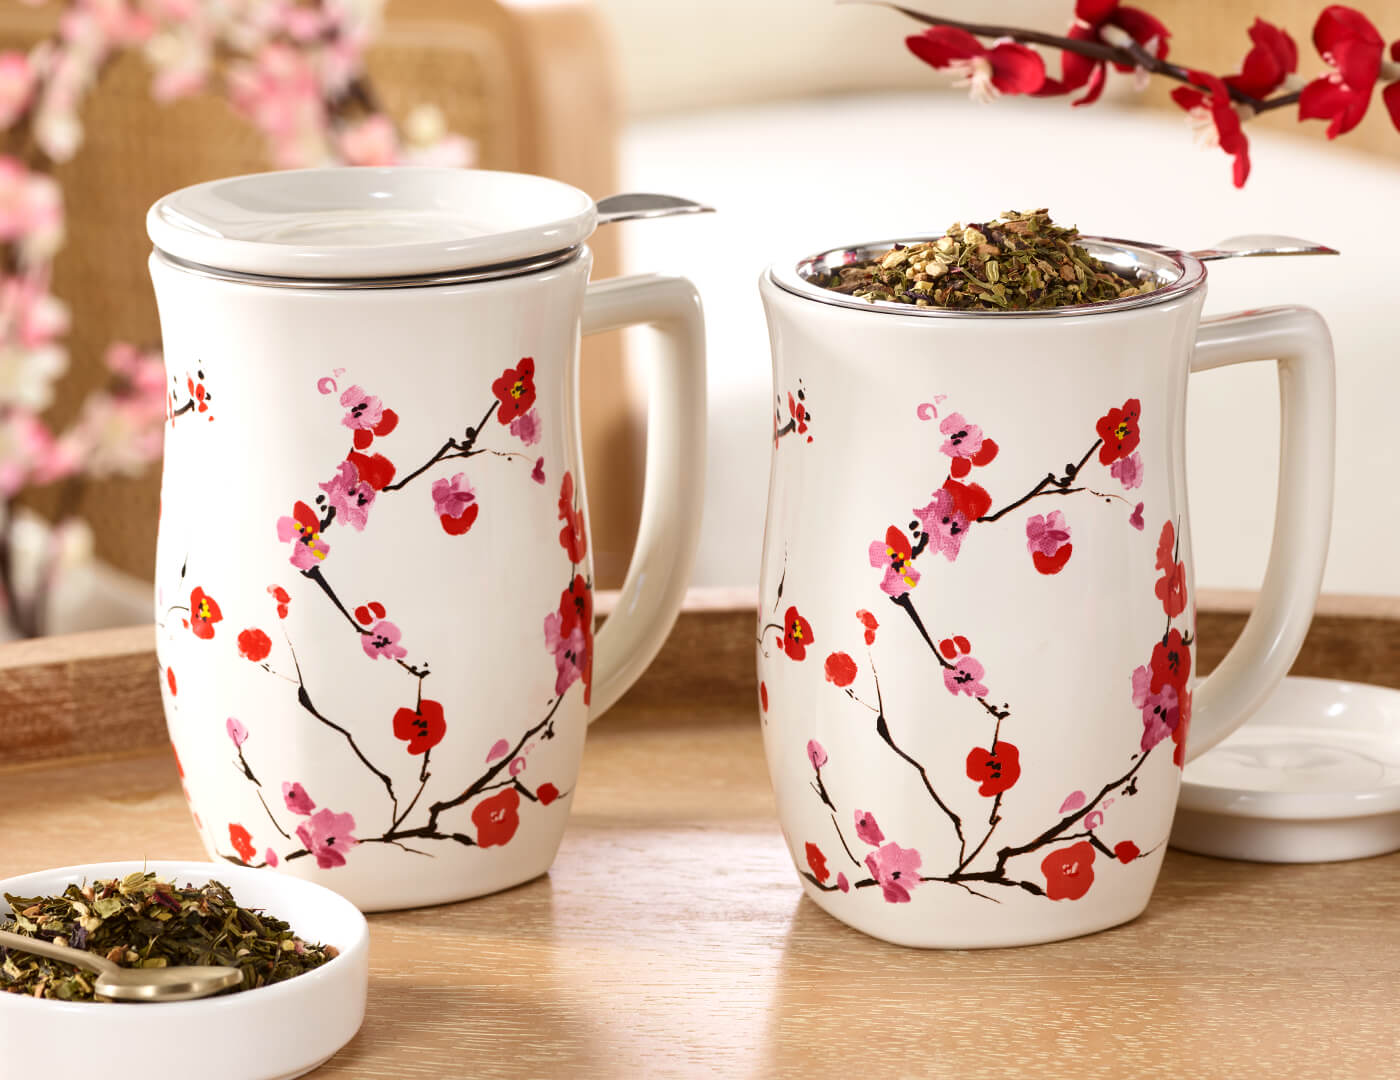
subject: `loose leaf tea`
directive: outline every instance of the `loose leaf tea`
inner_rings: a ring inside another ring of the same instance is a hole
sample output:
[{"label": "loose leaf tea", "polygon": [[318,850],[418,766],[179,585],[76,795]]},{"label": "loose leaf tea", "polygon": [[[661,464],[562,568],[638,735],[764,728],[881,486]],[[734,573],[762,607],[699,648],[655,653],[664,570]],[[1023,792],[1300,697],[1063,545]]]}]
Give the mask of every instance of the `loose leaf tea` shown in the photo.
[{"label": "loose leaf tea", "polygon": [[[26,898],[5,894],[13,911],[9,922],[0,923],[0,929],[92,952],[124,967],[147,968],[186,965],[224,965],[242,970],[242,984],[225,992],[232,993],[288,979],[317,967],[339,954],[335,946],[309,945],[296,936],[286,922],[237,905],[228,888],[216,881],[180,889],[150,873],[135,872],[126,877],[84,886],[70,885],[61,896]],[[93,985],[97,975],[54,960],[0,947],[0,991],[66,1000],[94,1000]]]},{"label": "loose leaf tea", "polygon": [[1137,279],[1123,275],[1106,266],[1078,244],[1079,230],[1055,225],[1045,208],[1027,212],[1005,212],[998,221],[965,226],[955,223],[937,240],[897,246],[868,260],[850,264],[810,280],[821,287],[861,299],[949,309],[998,311],[1043,309],[1117,299],[1152,291],[1158,286],[1154,278]]}]

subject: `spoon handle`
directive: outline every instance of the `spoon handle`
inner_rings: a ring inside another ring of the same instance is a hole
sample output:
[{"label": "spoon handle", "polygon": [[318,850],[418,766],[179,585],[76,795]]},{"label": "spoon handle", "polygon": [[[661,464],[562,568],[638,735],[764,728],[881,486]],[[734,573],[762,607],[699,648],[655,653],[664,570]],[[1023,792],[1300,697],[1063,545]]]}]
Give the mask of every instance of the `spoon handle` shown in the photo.
[{"label": "spoon handle", "polygon": [[602,198],[596,203],[599,225],[632,219],[661,217],[682,214],[713,213],[713,208],[680,197],[650,193],[625,193]]},{"label": "spoon handle", "polygon": [[1230,258],[1270,256],[1321,255],[1338,255],[1338,251],[1334,248],[1297,237],[1273,234],[1249,234],[1227,238],[1211,248],[1188,252],[1200,261],[1212,261]]},{"label": "spoon handle", "polygon": [[68,947],[6,931],[0,931],[0,946],[69,963],[75,966],[102,974],[113,974],[123,970],[119,965],[86,951]]}]

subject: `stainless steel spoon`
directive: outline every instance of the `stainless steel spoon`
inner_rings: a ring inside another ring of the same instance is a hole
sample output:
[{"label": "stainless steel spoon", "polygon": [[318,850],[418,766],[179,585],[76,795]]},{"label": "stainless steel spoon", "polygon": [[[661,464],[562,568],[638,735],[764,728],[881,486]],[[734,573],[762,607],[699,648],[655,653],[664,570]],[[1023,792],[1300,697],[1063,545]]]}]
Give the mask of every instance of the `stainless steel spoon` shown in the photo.
[{"label": "stainless steel spoon", "polygon": [[1193,251],[1187,253],[1202,261],[1213,261],[1232,258],[1267,256],[1320,255],[1339,255],[1339,250],[1296,237],[1270,234],[1247,234],[1228,238],[1212,248]]},{"label": "stainless steel spoon", "polygon": [[237,985],[243,976],[238,969],[224,966],[182,966],[159,968],[125,968],[92,953],[0,930],[0,946],[65,962],[99,974],[94,986],[97,996],[111,1001],[144,1002],[166,1002],[202,998]]},{"label": "stainless steel spoon", "polygon": [[606,197],[596,202],[599,225],[634,219],[663,217],[682,214],[713,213],[713,208],[683,198],[661,194],[647,193],[627,193]]}]

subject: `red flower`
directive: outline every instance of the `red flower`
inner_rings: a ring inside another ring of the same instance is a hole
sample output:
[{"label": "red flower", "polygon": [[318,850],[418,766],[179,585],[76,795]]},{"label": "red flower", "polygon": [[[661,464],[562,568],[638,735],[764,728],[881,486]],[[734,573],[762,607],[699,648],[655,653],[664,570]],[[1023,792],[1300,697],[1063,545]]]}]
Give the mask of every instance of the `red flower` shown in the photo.
[{"label": "red flower", "polygon": [[389,459],[378,453],[369,456],[352,450],[347,456],[347,460],[357,468],[359,479],[368,484],[375,491],[383,490],[394,478],[397,468]]},{"label": "red flower", "polygon": [[166,678],[171,695],[174,696],[177,694],[177,688],[176,677],[172,667],[166,667]]},{"label": "red flower", "polygon": [[363,625],[367,626],[386,617],[387,610],[380,602],[372,601],[367,605],[359,605],[354,610],[354,615],[357,621]]},{"label": "red flower", "polygon": [[1164,525],[1159,540],[1155,567],[1164,571],[1164,575],[1156,582],[1154,591],[1163,604],[1164,611],[1170,619],[1184,611],[1187,599],[1186,576],[1184,562],[1175,561],[1175,535],[1172,523],[1169,519]]},{"label": "red flower", "polygon": [[939,650],[946,659],[951,660],[959,656],[970,652],[970,640],[963,635],[957,635],[951,638],[942,639],[939,643]]},{"label": "red flower", "polygon": [[228,831],[232,845],[242,861],[246,864],[255,856],[256,850],[252,842],[251,836],[247,829],[240,824],[229,824]]},{"label": "red flower", "polygon": [[190,610],[190,628],[196,637],[206,640],[212,639],[215,633],[213,624],[222,620],[221,610],[217,602],[205,593],[202,587],[196,587],[191,593],[189,606]]},{"label": "red flower", "polygon": [[796,425],[796,433],[805,434],[808,429],[807,421],[808,415],[805,402],[796,400],[790,391],[788,395],[789,412]]},{"label": "red flower", "polygon": [[986,102],[1001,94],[1032,94],[1040,89],[1046,78],[1043,61],[1031,48],[1008,41],[996,42],[990,50],[968,31],[949,27],[934,27],[906,38],[906,45],[913,54],[936,69],[951,69],[962,75],[974,98]]},{"label": "red flower", "polygon": [[804,660],[807,647],[815,642],[811,625],[808,620],[801,616],[795,606],[790,606],[785,613],[783,648],[788,657],[797,661]]},{"label": "red flower", "polygon": [[[1151,693],[1159,693],[1163,687],[1169,685],[1177,689],[1179,702],[1184,696],[1191,670],[1191,652],[1179,630],[1171,629],[1163,639],[1154,645],[1149,667],[1151,674],[1149,689]],[[1183,720],[1185,717],[1185,707],[1183,707]]]},{"label": "red flower", "polygon": [[1096,431],[1103,444],[1099,453],[1099,462],[1105,466],[1128,456],[1138,447],[1140,440],[1139,422],[1141,410],[1140,399],[1130,398],[1120,408],[1112,408],[1096,422]]},{"label": "red flower", "polygon": [[[1384,60],[1384,40],[1371,22],[1361,13],[1348,7],[1333,5],[1323,10],[1314,28],[1313,41],[1324,61],[1336,69],[1332,74],[1313,80],[1300,92],[1299,119],[1330,119],[1327,137],[1334,138],[1355,128],[1365,115]],[[1384,92],[1383,99],[1393,122],[1400,129],[1400,83],[1392,83]],[[1390,47],[1392,60],[1400,60],[1400,41]]]},{"label": "red flower", "polygon": [[245,630],[238,635],[237,642],[240,654],[247,659],[254,662],[262,661],[270,654],[271,642],[267,634],[259,629],[253,628]]},{"label": "red flower", "polygon": [[1224,81],[1227,85],[1254,98],[1262,100],[1278,89],[1297,68],[1298,56],[1296,44],[1286,31],[1257,17],[1248,33],[1253,45],[1244,60],[1239,74],[1225,77]]},{"label": "red flower", "polygon": [[1122,841],[1115,846],[1113,850],[1115,857],[1122,863],[1126,864],[1131,862],[1139,857],[1141,853],[1137,845],[1131,841]]},{"label": "red flower", "polygon": [[1173,756],[1173,762],[1179,768],[1184,767],[1186,743],[1189,729],[1193,694],[1179,690],[1179,722],[1172,732],[1171,737],[1175,745]]},{"label": "red flower", "polygon": [[534,382],[535,365],[532,358],[526,357],[514,368],[507,368],[498,379],[493,382],[492,389],[500,405],[496,415],[501,425],[508,425],[511,421],[529,410],[536,400],[536,390]]},{"label": "red flower", "polygon": [[830,874],[825,857],[817,845],[808,841],[805,846],[805,851],[808,865],[818,882],[823,883],[827,880]]},{"label": "red flower", "polygon": [[589,702],[591,695],[591,681],[594,638],[593,617],[593,594],[582,574],[576,574],[569,587],[562,591],[558,611],[561,619],[559,633],[561,638],[568,639],[577,627],[581,629],[584,641],[580,678],[585,688],[584,695],[585,705]]},{"label": "red flower", "polygon": [[1233,182],[1237,188],[1243,187],[1250,171],[1247,138],[1243,131],[1241,119],[1233,104],[1225,81],[1207,72],[1192,69],[1188,74],[1194,83],[1209,92],[1208,96],[1200,89],[1180,87],[1172,91],[1172,98],[1179,106],[1203,122],[1213,125],[1217,145],[1234,159]]},{"label": "red flower", "polygon": [[437,701],[422,698],[416,710],[405,707],[398,709],[393,719],[393,732],[395,737],[408,743],[407,750],[410,755],[424,754],[439,743],[445,734],[446,728],[443,706]]},{"label": "red flower", "polygon": [[558,503],[558,519],[565,523],[559,534],[560,542],[568,554],[572,563],[579,564],[583,562],[587,551],[587,537],[582,509],[575,510],[573,505],[575,492],[571,471],[566,471],[562,480],[560,496]]},{"label": "red flower", "polygon": [[477,842],[480,847],[503,846],[513,838],[519,825],[518,809],[520,798],[515,788],[509,787],[480,802],[472,811],[471,818],[478,831]]},{"label": "red flower", "polygon": [[867,610],[862,609],[857,611],[857,617],[861,622],[864,627],[864,640],[867,645],[873,644],[875,640],[875,632],[878,628],[879,624],[875,616]]},{"label": "red flower", "polygon": [[288,613],[288,607],[290,600],[290,596],[288,592],[280,586],[273,585],[268,587],[267,591],[273,598],[277,606],[277,614],[280,619],[285,619]]},{"label": "red flower", "polygon": [[766,682],[761,681],[759,689],[760,691],[760,700],[762,711],[766,713],[768,710],[768,694],[766,686]]},{"label": "red flower", "polygon": [[399,418],[394,409],[384,408],[379,422],[371,428],[355,428],[353,435],[353,445],[358,450],[367,449],[376,436],[385,436],[391,433],[397,426]]},{"label": "red flower", "polygon": [[979,794],[983,796],[997,796],[1011,788],[1019,778],[1021,772],[1018,747],[1003,740],[996,740],[991,751],[978,747],[969,752],[966,762],[966,771],[968,778],[980,783]]},{"label": "red flower", "polygon": [[[1110,26],[1127,33],[1134,41],[1159,59],[1167,57],[1170,33],[1162,22],[1145,11],[1119,4],[1117,0],[1078,0],[1075,11],[1076,19],[1066,35],[1073,40],[1104,42],[1103,29]],[[1062,51],[1061,80],[1047,79],[1037,93],[1042,96],[1060,95],[1089,84],[1086,93],[1075,105],[1091,104],[1100,97],[1106,81],[1106,62],[1067,51]],[[1132,72],[1133,65],[1115,62],[1114,66],[1121,72]]]},{"label": "red flower", "polygon": [[1052,852],[1042,861],[1041,868],[1046,880],[1046,895],[1053,900],[1077,900],[1086,894],[1094,880],[1093,866],[1095,851],[1091,843],[1086,840]]},{"label": "red flower", "polygon": [[990,509],[992,499],[988,492],[977,483],[964,484],[949,477],[942,486],[952,497],[954,513],[963,515],[969,523],[976,521]]},{"label": "red flower", "polygon": [[536,796],[541,805],[549,805],[559,797],[559,792],[556,786],[551,783],[547,782],[539,786],[536,792]]},{"label": "red flower", "polygon": [[826,679],[839,687],[848,687],[855,679],[858,669],[854,660],[847,654],[843,652],[834,652],[827,657],[824,667]]}]

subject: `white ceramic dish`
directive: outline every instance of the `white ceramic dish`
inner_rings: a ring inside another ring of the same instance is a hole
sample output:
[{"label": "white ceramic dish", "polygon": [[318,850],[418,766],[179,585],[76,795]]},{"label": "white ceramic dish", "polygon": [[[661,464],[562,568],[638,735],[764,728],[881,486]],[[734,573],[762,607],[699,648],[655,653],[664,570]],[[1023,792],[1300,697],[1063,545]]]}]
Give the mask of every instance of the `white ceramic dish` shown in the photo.
[{"label": "white ceramic dish", "polygon": [[1400,690],[1315,678],[1289,677],[1243,727],[1186,767],[1170,842],[1183,850],[1226,858],[1270,862],[1326,862],[1371,857],[1400,849]]},{"label": "white ceramic dish", "polygon": [[[327,889],[301,879],[225,864],[173,861],[98,863],[46,870],[0,881],[0,894],[51,895],[71,884],[118,877],[146,868],[181,885],[218,879],[229,887],[240,906],[263,909],[287,921],[302,938],[337,946],[341,954],[320,968],[278,984],[205,1000],[155,1004],[129,1004],[52,1001],[0,993],[0,1078],[52,1076],[102,1076],[104,1080],[147,1079],[180,1063],[196,1062],[200,1080],[286,1080],[314,1069],[352,1039],[363,1020],[368,982],[368,927],[362,914],[349,902]],[[9,914],[9,906],[0,898],[0,917]]]}]

